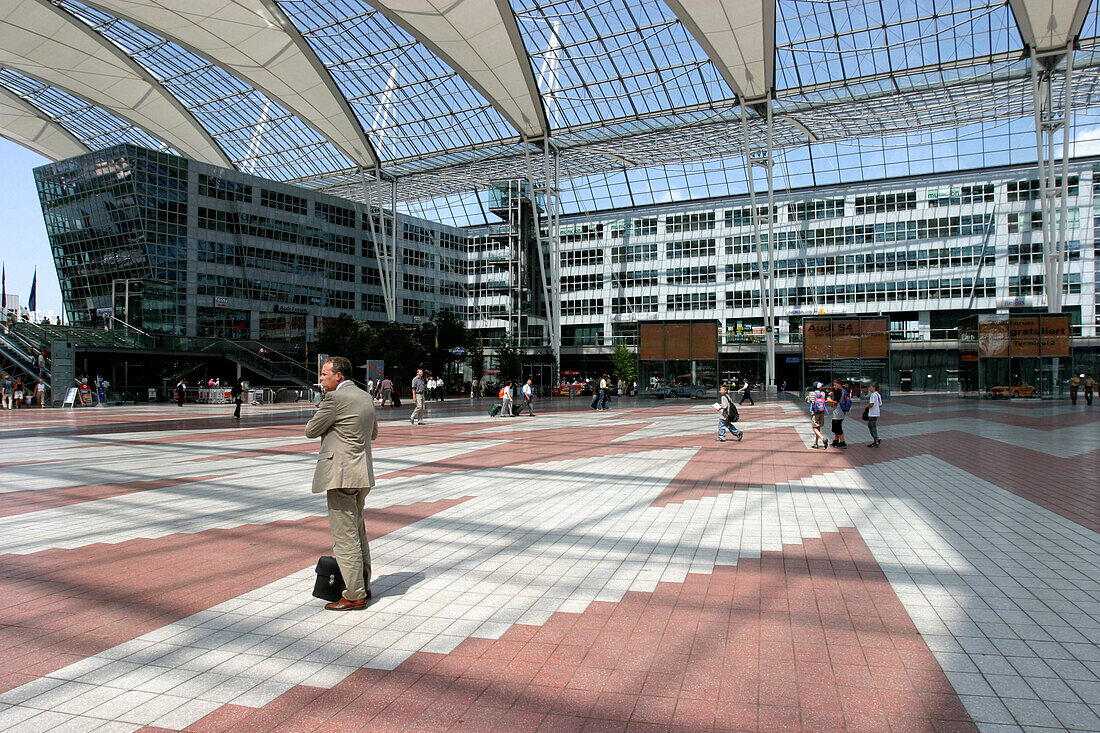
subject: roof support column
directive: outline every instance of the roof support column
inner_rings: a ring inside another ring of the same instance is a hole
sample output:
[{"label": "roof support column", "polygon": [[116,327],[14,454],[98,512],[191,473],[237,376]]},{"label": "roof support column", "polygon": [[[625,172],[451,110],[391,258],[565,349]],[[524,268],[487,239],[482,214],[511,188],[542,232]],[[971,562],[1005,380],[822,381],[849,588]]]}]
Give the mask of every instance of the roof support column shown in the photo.
[{"label": "roof support column", "polygon": [[[550,346],[556,363],[560,369],[561,357],[560,225],[559,171],[557,151],[549,140],[545,139],[542,145],[541,166],[532,159],[530,146],[524,146],[528,181],[531,192],[530,202],[536,237],[539,263],[536,271],[541,282],[546,312],[546,322]],[[540,195],[545,198],[545,219],[540,218],[539,199]],[[541,221],[545,221],[546,230],[544,235]]]},{"label": "roof support column", "polygon": [[[367,207],[367,218],[366,227],[375,257],[382,289],[387,321],[396,322],[397,228],[396,204],[397,196],[397,178],[384,176],[380,168],[374,168],[369,182],[364,170],[360,171],[361,183]],[[390,234],[387,238],[386,223],[387,217],[385,204],[388,197],[390,205]]]},{"label": "roof support column", "polygon": [[[742,99],[740,107],[741,115],[742,147],[745,157],[746,175],[750,198],[750,207],[758,265],[760,301],[765,323],[766,360],[765,365],[765,383],[768,394],[775,394],[774,376],[776,327],[774,313],[774,291],[772,275],[774,268],[774,178],[773,174],[774,122],[772,112],[772,97],[770,92],[764,99],[751,102]],[[763,215],[758,208],[754,165],[764,168],[766,175],[767,210]],[[762,113],[766,122],[766,134],[762,143],[758,136],[751,135],[748,123],[748,110],[750,106],[758,113]],[[762,235],[762,216],[766,217],[767,232],[766,239]],[[762,250],[766,246],[768,250],[768,264],[764,266]]]},{"label": "roof support column", "polygon": [[[1048,312],[1061,312],[1063,303],[1063,281],[1069,188],[1068,181],[1069,144],[1072,132],[1071,114],[1073,70],[1073,49],[1070,45],[1052,52],[1037,52],[1033,47],[1030,52],[1030,61],[1042,222],[1043,244],[1044,284]],[[1062,99],[1059,105],[1055,89],[1056,68],[1062,59],[1066,60]],[[1061,131],[1061,146],[1060,161],[1056,155],[1056,140]]]}]

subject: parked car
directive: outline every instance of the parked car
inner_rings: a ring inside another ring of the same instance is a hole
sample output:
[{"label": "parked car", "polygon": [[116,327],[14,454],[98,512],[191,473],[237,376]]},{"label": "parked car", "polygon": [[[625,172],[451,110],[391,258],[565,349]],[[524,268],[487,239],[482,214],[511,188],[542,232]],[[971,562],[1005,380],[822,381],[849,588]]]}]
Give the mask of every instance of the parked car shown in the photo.
[{"label": "parked car", "polygon": [[1034,386],[1020,383],[1012,386],[1005,385],[995,386],[989,389],[989,397],[993,399],[999,398],[1040,397],[1040,390]]},{"label": "parked car", "polygon": [[677,385],[660,385],[653,390],[654,396],[661,398],[687,397],[695,399],[703,399],[711,390],[707,386],[696,384],[679,384]]}]

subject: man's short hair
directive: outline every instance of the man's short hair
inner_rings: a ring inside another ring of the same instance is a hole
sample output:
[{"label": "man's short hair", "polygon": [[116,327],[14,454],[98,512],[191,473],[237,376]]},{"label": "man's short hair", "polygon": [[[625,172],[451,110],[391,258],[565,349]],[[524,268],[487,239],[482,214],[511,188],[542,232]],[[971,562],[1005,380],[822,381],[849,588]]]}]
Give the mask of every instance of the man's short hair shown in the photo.
[{"label": "man's short hair", "polygon": [[324,363],[329,364],[332,372],[341,374],[346,379],[352,379],[352,366],[350,360],[344,357],[334,356],[326,359]]}]

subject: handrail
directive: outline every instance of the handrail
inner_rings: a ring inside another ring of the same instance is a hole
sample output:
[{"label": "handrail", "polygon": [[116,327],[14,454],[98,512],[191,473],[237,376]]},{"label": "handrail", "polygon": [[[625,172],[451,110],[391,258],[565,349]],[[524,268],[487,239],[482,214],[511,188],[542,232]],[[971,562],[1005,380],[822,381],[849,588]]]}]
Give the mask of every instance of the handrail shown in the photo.
[{"label": "handrail", "polygon": [[153,339],[152,335],[129,323],[122,319],[112,315],[110,317],[113,322],[117,322],[130,329],[148,338]]}]

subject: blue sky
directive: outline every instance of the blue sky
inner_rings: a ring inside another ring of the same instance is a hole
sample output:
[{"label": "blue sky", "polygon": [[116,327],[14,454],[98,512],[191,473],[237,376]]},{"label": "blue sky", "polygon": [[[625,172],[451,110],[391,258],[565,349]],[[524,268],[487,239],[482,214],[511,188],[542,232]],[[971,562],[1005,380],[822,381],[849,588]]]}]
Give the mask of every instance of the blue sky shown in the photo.
[{"label": "blue sky", "polygon": [[36,265],[38,272],[38,311],[44,313],[50,310],[61,313],[61,298],[58,280],[51,255],[33,177],[33,168],[48,163],[48,159],[0,137],[0,175],[5,182],[4,195],[0,197],[0,221],[3,231],[0,237],[0,257],[5,267],[7,292],[18,294],[21,307],[27,305],[33,275]]}]

